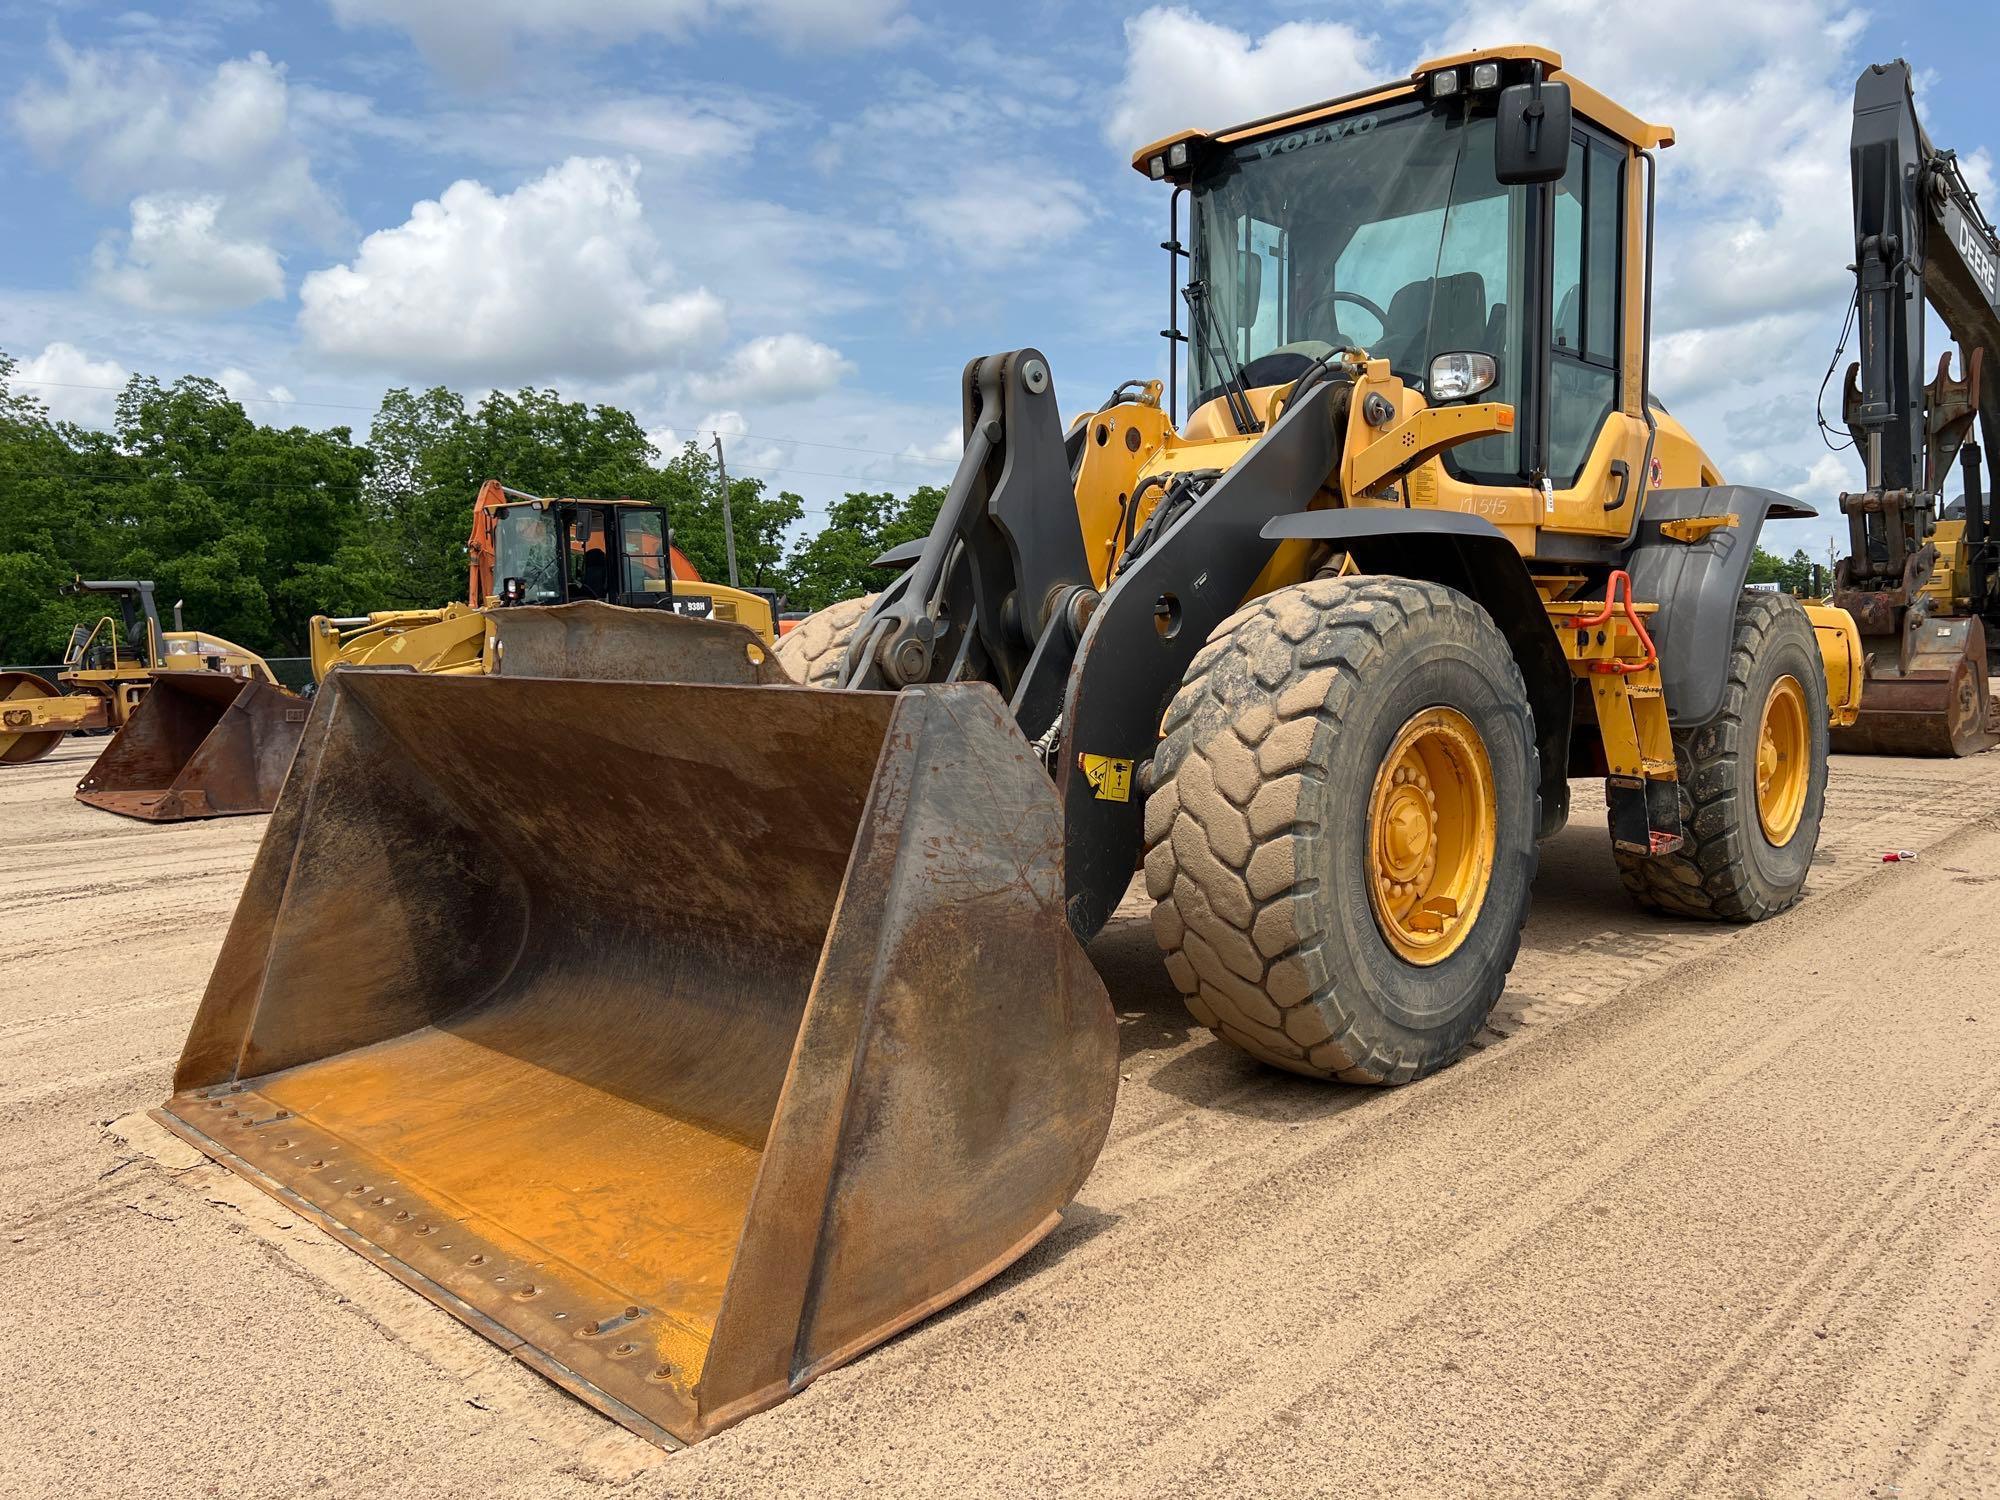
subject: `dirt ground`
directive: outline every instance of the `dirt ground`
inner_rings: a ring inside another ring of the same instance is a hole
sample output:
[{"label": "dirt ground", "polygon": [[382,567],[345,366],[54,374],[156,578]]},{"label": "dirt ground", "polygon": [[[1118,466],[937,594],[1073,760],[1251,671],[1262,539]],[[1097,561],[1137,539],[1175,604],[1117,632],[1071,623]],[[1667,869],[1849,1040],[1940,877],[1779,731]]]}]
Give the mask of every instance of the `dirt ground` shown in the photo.
[{"label": "dirt ground", "polygon": [[1319,1085],[1260,1067],[1190,1025],[1157,962],[1141,904],[1131,902],[1094,947],[1121,1020],[1126,1080],[1103,1158],[1057,1233],[993,1284],[773,1411],[682,1454],[660,1454],[586,1409],[150,1123],[261,831],[262,818],[155,828],[80,807],[67,793],[97,744],[81,740],[38,765],[0,773],[0,1491],[25,1496],[1045,1495],[1421,1494],[1438,1495],[1970,1496],[2000,1494],[2000,1109],[2000,753],[1963,763],[1838,760],[1809,899],[1756,929],[1707,928],[1638,916],[1616,888],[1600,817],[1588,813],[1545,849],[1534,915],[1509,995],[1475,1053],[1440,1076],[1398,1092]]}]

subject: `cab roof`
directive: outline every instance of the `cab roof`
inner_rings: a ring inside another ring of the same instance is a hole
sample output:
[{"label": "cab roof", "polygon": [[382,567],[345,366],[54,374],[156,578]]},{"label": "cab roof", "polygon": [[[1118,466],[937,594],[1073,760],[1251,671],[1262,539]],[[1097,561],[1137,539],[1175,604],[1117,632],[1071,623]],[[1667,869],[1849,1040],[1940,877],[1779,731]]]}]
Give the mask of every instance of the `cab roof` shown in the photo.
[{"label": "cab roof", "polygon": [[1549,80],[1568,84],[1576,113],[1640,150],[1662,149],[1674,143],[1673,127],[1646,121],[1563,70],[1561,55],[1554,50],[1520,43],[1450,54],[1420,62],[1406,80],[1383,84],[1215,131],[1185,129],[1148,144],[1133,154],[1132,166],[1149,177],[1148,161],[1180,142],[1209,142],[1230,144],[1293,130],[1325,118],[1414,96],[1431,74],[1483,60],[1542,62]]}]

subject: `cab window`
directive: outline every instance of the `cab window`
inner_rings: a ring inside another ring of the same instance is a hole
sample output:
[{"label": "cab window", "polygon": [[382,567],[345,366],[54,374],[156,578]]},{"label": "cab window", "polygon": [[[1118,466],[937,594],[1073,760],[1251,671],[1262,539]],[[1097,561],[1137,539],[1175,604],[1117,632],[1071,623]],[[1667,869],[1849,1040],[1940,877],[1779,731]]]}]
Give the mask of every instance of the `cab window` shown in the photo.
[{"label": "cab window", "polygon": [[1624,153],[1602,142],[1578,136],[1572,143],[1568,172],[1557,187],[1554,208],[1549,473],[1556,488],[1575,485],[1602,425],[1618,403],[1618,311],[1621,301]]},{"label": "cab window", "polygon": [[671,592],[662,516],[655,511],[626,511],[621,520],[621,542],[623,573],[623,592],[630,594],[657,594]]}]

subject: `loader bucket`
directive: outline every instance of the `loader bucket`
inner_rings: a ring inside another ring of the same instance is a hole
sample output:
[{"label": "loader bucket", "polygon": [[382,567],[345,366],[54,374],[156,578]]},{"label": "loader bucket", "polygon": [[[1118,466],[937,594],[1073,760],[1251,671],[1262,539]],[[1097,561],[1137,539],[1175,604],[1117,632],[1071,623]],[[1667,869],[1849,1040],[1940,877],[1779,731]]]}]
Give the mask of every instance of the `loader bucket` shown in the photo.
[{"label": "loader bucket", "polygon": [[753,631],[735,623],[682,617],[669,609],[625,607],[594,600],[565,605],[497,608],[488,612],[494,637],[494,672],[503,676],[661,682],[776,684],[790,681]]},{"label": "loader bucket", "polygon": [[1981,620],[1971,616],[1933,616],[1911,625],[1900,635],[1862,637],[1867,663],[1863,694],[1855,724],[1831,729],[1830,747],[1835,753],[1919,756],[1967,756],[1999,744],[1988,681],[1985,637]]},{"label": "loader bucket", "polygon": [[156,671],[142,699],[79,783],[75,795],[80,802],[126,816],[158,822],[269,812],[273,809],[307,720],[308,703],[290,692],[259,680],[210,671]]},{"label": "loader bucket", "polygon": [[1116,1084],[1116,1037],[1107,994],[1064,921],[1060,813],[1049,781],[997,695],[983,685],[916,688],[897,695],[798,688],[348,672],[330,676],[228,933],[160,1120],[606,1415],[656,1442],[693,1441],[769,1405],[983,1283],[1047,1233],[1092,1166],[1108,1126]]}]

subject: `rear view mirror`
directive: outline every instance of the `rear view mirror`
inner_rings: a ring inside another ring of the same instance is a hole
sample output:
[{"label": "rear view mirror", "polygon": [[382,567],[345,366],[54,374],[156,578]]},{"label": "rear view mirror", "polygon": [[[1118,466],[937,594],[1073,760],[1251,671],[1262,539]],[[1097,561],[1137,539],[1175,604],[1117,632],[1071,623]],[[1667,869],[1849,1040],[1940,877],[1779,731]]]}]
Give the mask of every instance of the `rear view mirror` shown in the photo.
[{"label": "rear view mirror", "polygon": [[1241,262],[1240,295],[1235,319],[1240,328],[1249,329],[1255,325],[1261,298],[1261,284],[1263,277],[1263,256],[1252,251]]},{"label": "rear view mirror", "polygon": [[1523,185],[1553,182],[1563,178],[1568,166],[1572,115],[1569,89],[1565,83],[1513,84],[1499,93],[1495,138],[1495,167],[1497,180],[1504,185]]}]

